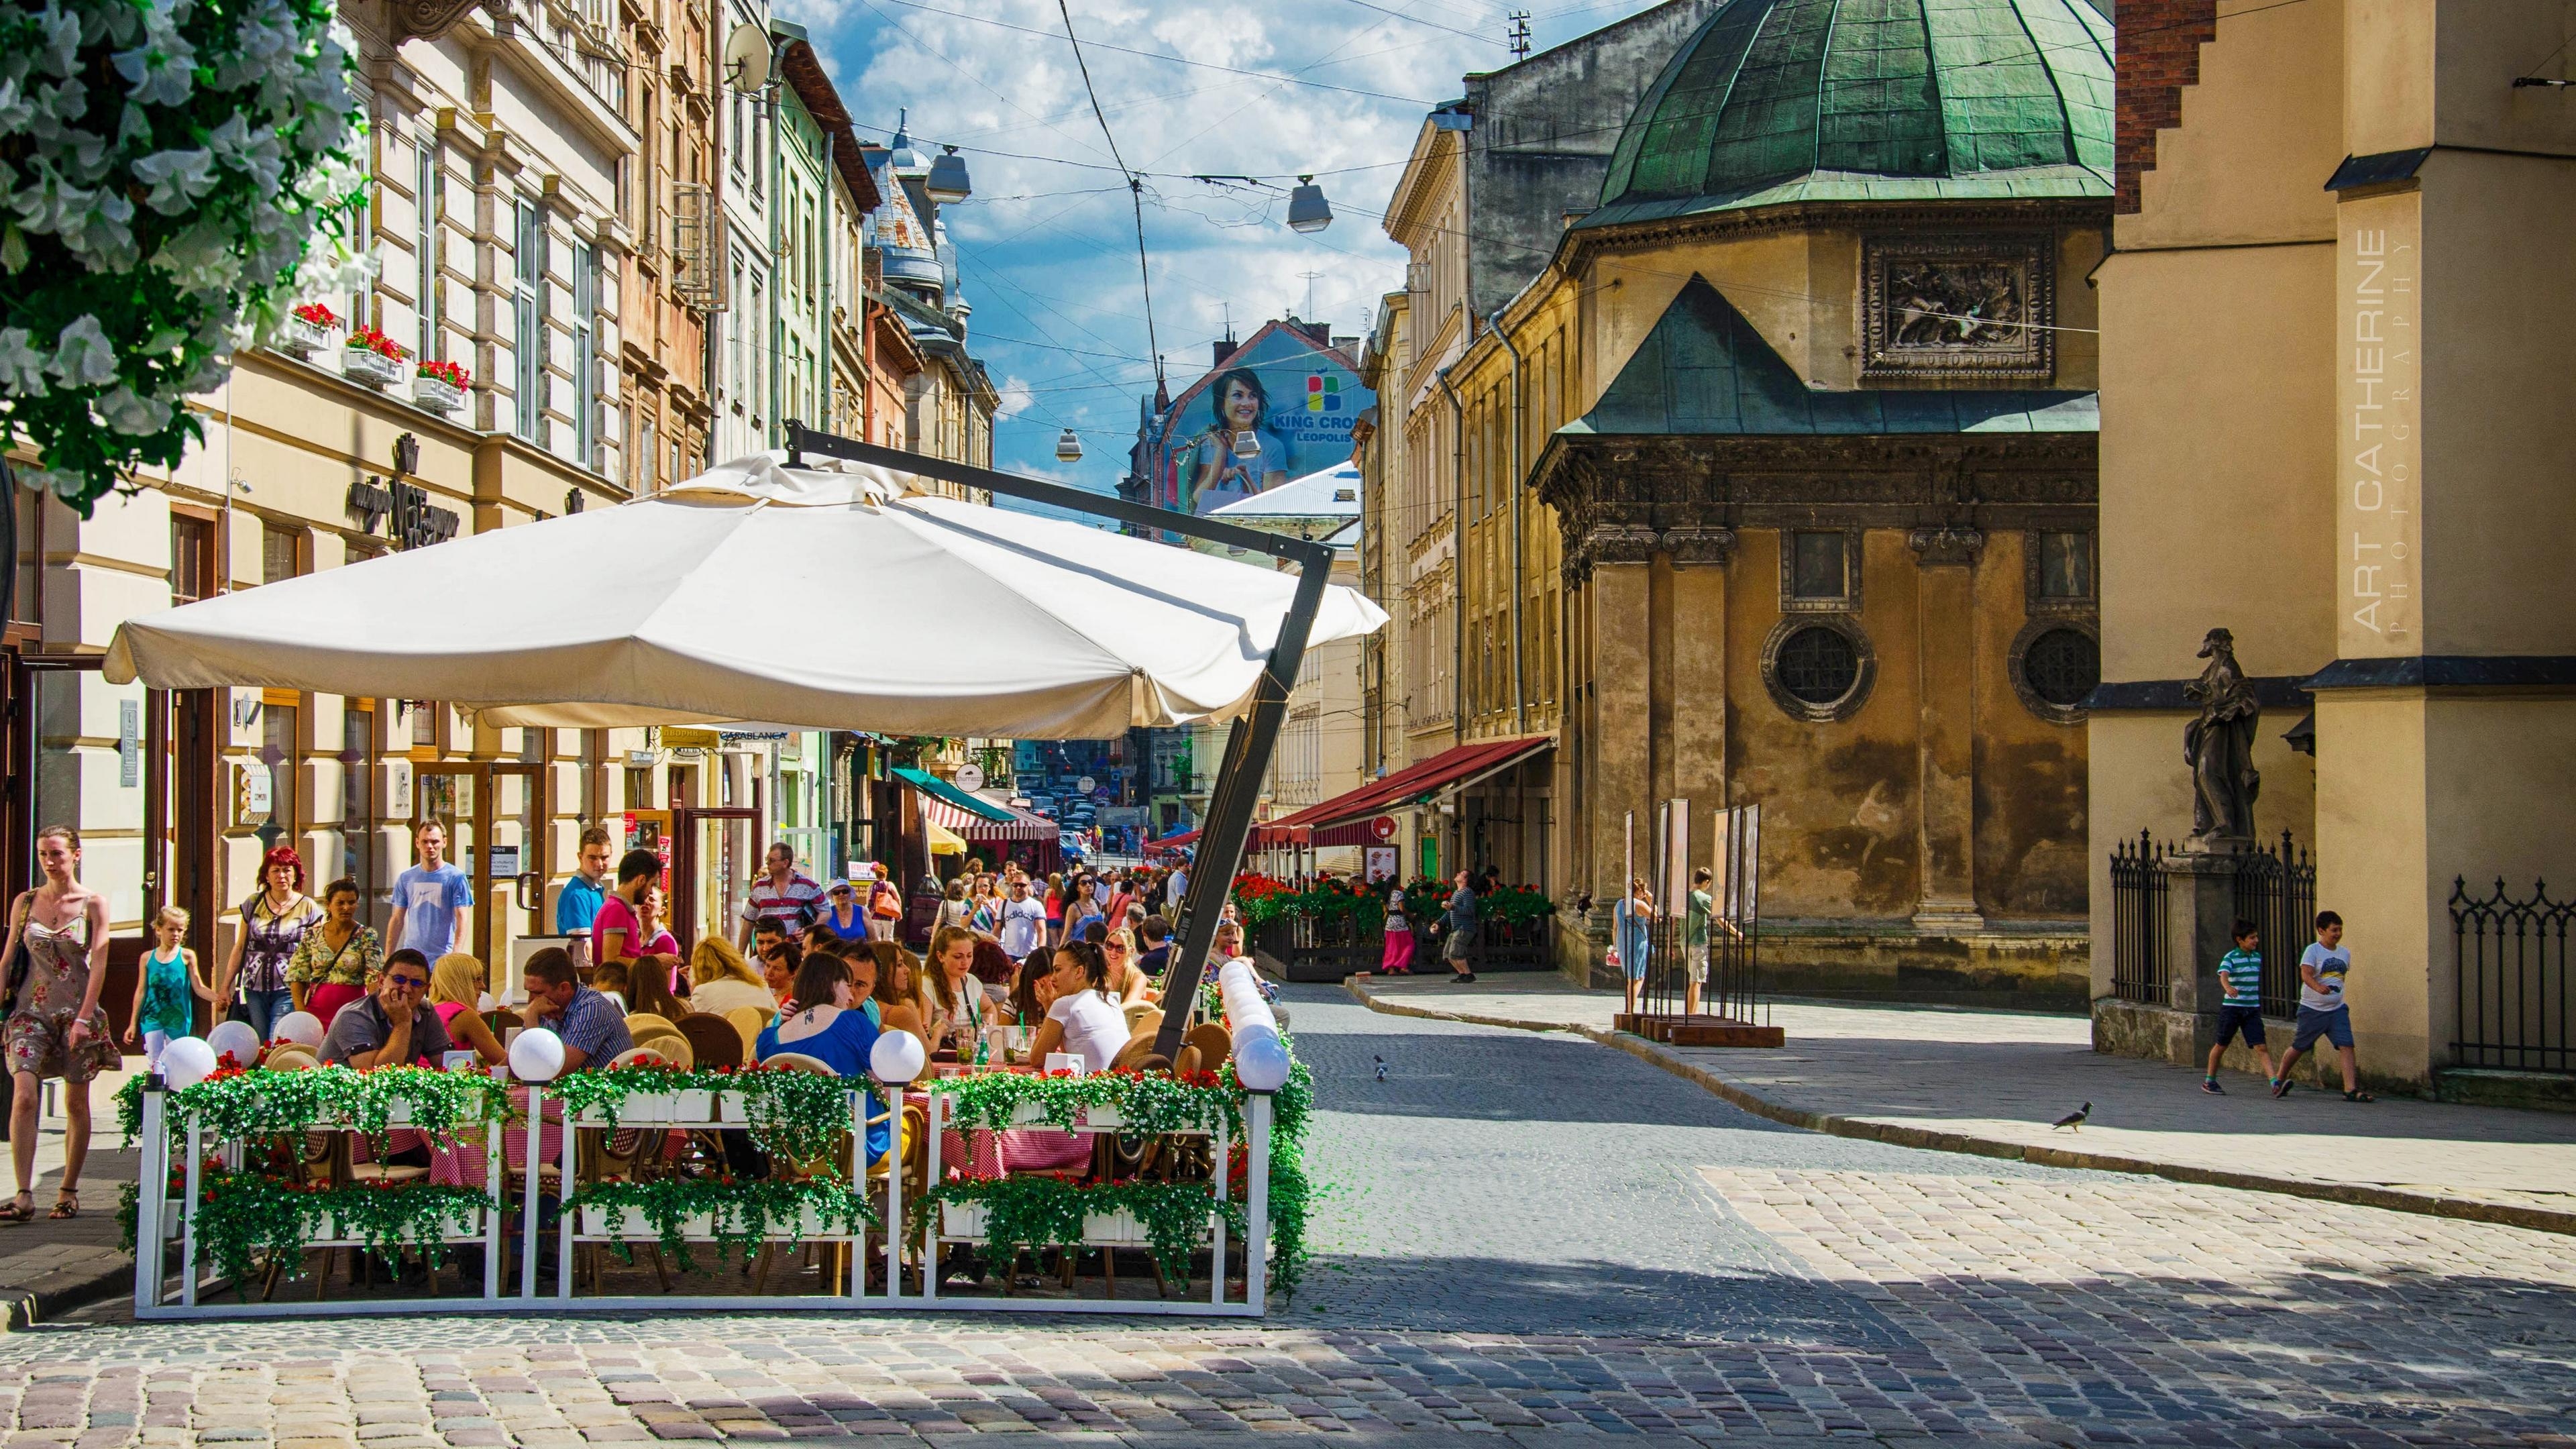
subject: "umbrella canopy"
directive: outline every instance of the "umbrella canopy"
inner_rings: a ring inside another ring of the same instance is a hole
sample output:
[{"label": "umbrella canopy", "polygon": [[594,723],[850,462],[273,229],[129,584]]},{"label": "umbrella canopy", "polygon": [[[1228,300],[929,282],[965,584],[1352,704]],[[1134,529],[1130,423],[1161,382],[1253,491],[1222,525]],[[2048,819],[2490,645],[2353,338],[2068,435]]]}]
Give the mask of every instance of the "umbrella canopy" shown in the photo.
[{"label": "umbrella canopy", "polygon": [[[777,453],[732,462],[659,495],[604,509],[471,536],[187,605],[120,625],[103,666],[107,679],[161,688],[262,687],[449,702],[474,709],[486,723],[581,728],[761,719],[807,728],[1056,738],[1113,736],[1129,728],[1228,718],[1245,710],[1296,588],[1296,575],[1080,525],[931,495],[909,475],[851,464],[788,470]],[[1387,616],[1353,589],[1328,588],[1309,644],[1373,632]]]}]

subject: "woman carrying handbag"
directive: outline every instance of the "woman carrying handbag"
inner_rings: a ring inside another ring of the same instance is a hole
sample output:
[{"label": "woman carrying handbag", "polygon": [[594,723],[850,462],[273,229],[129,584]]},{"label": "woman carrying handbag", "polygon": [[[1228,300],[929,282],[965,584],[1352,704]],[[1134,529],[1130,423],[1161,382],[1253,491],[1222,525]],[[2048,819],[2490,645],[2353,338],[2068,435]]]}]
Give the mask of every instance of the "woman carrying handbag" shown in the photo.
[{"label": "woman carrying handbag", "polygon": [[10,1009],[0,1033],[14,1087],[10,1124],[17,1193],[0,1210],[0,1222],[25,1223],[35,1216],[33,1195],[42,1079],[58,1075],[65,1081],[64,1106],[68,1119],[63,1174],[51,1219],[77,1217],[79,1181],[91,1138],[90,1081],[99,1072],[120,1066],[121,1056],[98,998],[105,981],[109,919],[106,898],[78,880],[79,839],[68,827],[52,826],[38,833],[35,854],[47,880],[13,902],[5,968]]}]

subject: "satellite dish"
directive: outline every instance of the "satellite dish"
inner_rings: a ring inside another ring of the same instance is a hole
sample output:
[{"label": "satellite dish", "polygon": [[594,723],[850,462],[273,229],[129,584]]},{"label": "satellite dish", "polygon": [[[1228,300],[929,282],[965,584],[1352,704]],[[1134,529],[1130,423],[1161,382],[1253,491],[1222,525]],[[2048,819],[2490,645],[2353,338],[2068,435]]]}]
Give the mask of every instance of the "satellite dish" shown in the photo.
[{"label": "satellite dish", "polygon": [[729,35],[724,52],[723,62],[726,84],[737,91],[752,92],[765,88],[770,80],[772,53],[768,34],[758,25],[748,21],[736,26]]}]

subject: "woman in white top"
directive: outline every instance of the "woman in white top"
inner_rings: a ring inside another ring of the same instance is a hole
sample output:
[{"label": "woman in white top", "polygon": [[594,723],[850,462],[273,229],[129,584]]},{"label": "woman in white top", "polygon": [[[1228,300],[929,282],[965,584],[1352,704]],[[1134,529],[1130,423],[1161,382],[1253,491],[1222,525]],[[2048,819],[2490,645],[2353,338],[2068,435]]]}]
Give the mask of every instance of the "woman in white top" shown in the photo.
[{"label": "woman in white top", "polygon": [[689,972],[693,988],[688,1002],[694,1011],[724,1015],[739,1007],[750,1006],[767,1016],[775,1013],[777,1003],[759,971],[754,969],[731,943],[711,934],[700,939],[692,956]]},{"label": "woman in white top", "polygon": [[987,1020],[992,1019],[983,982],[971,975],[978,937],[959,926],[941,929],[933,938],[928,983],[933,1004],[930,1040],[933,1050],[955,1050],[960,1061],[972,1061]]},{"label": "woman in white top", "polygon": [[1131,1036],[1124,1012],[1106,990],[1108,969],[1104,953],[1093,943],[1073,941],[1055,950],[1050,980],[1055,995],[1032,1043],[1030,1060],[1042,1063],[1049,1052],[1071,1052],[1081,1057],[1086,1073],[1105,1072]]}]

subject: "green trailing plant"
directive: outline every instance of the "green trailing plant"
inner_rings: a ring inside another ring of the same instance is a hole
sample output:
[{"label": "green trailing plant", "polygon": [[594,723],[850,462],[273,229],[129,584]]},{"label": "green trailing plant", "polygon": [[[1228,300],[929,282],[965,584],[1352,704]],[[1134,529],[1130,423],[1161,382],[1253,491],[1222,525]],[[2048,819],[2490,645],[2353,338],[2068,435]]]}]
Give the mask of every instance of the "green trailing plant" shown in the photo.
[{"label": "green trailing plant", "polygon": [[1187,1078],[1125,1069],[1085,1075],[990,1072],[941,1079],[928,1083],[928,1090],[948,1100],[948,1118],[961,1128],[1003,1129],[1026,1124],[1015,1120],[1022,1106],[1036,1103],[1048,1125],[1071,1130],[1084,1108],[1113,1110],[1121,1114],[1123,1134],[1142,1135],[1205,1130],[1220,1119],[1239,1121],[1240,1088],[1230,1088],[1214,1073],[1193,1073]]},{"label": "green trailing plant", "polygon": [[1209,1183],[1120,1182],[1077,1184],[1044,1174],[993,1178],[959,1178],[940,1185],[927,1195],[915,1224],[916,1243],[948,1206],[981,1208],[984,1213],[984,1266],[989,1273],[1005,1273],[1018,1248],[1077,1247],[1083,1243],[1087,1216],[1126,1212],[1146,1231],[1147,1247],[1168,1277],[1186,1278],[1194,1252],[1206,1245],[1210,1213],[1220,1213],[1237,1236],[1246,1231],[1244,1207],[1238,1202],[1217,1203]]},{"label": "green trailing plant", "polygon": [[577,1116],[596,1114],[612,1126],[619,1125],[629,1096],[665,1095],[688,1091],[741,1094],[752,1140],[775,1158],[806,1163],[834,1154],[854,1125],[849,1092],[876,1087],[867,1079],[844,1079],[779,1068],[684,1070],[666,1064],[640,1063],[562,1077],[548,1087]]},{"label": "green trailing plant", "polygon": [[[423,1251],[433,1264],[445,1257],[447,1233],[467,1227],[490,1203],[484,1190],[427,1183],[307,1186],[271,1174],[202,1169],[195,1219],[195,1238],[200,1258],[239,1283],[255,1274],[259,1255],[298,1255],[322,1235],[326,1224],[337,1225],[337,1237],[355,1239],[378,1252],[391,1253],[408,1248]],[[139,1186],[123,1184],[117,1217],[122,1247],[135,1252],[139,1223]],[[185,1197],[185,1173],[172,1173],[166,1186],[169,1197]]]},{"label": "green trailing plant", "polygon": [[581,1187],[564,1205],[567,1212],[596,1207],[614,1219],[630,1208],[643,1217],[659,1244],[684,1271],[695,1269],[688,1234],[692,1218],[706,1217],[720,1259],[779,1237],[793,1245],[803,1242],[807,1209],[814,1211],[825,1234],[859,1234],[878,1224],[878,1213],[866,1195],[845,1181],[833,1178],[741,1180],[726,1175],[713,1178],[682,1178],[602,1182]]},{"label": "green trailing plant", "polygon": [[[174,1133],[194,1123],[217,1142],[342,1126],[361,1131],[380,1152],[386,1134],[395,1125],[409,1126],[444,1142],[458,1129],[508,1119],[507,1085],[479,1072],[447,1072],[412,1066],[392,1066],[363,1071],[332,1065],[293,1073],[222,1068],[199,1083],[169,1093],[166,1109]],[[136,1077],[116,1096],[120,1125],[129,1143],[141,1129],[142,1078]],[[408,1110],[406,1123],[393,1123],[398,1105]]]}]

